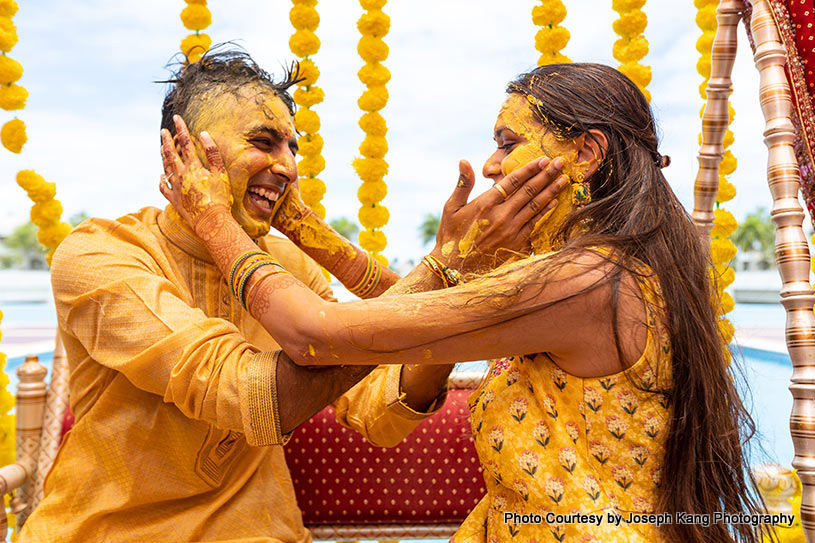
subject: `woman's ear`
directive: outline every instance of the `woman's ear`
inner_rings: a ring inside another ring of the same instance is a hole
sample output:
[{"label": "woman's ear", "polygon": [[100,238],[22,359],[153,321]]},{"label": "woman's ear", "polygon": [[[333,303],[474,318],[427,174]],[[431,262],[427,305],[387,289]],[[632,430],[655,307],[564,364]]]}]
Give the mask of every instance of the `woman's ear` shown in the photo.
[{"label": "woman's ear", "polygon": [[587,167],[583,172],[586,178],[594,174],[599,168],[606,154],[608,147],[608,141],[604,133],[597,129],[590,129],[587,133],[582,135],[578,140],[579,145],[578,154],[578,163]]}]

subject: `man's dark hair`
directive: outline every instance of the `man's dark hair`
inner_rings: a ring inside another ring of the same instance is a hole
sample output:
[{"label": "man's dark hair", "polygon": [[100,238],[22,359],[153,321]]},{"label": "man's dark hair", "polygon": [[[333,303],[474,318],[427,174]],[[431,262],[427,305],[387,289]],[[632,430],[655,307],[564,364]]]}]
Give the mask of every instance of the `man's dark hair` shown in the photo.
[{"label": "man's dark hair", "polygon": [[261,68],[245,51],[233,49],[225,49],[226,43],[211,48],[198,62],[181,64],[169,79],[161,82],[171,84],[163,103],[161,127],[169,130],[171,134],[175,135],[173,116],[178,114],[193,128],[200,115],[203,104],[199,99],[209,92],[232,93],[240,100],[239,89],[248,86],[252,86],[261,90],[267,90],[282,100],[292,115],[295,111],[295,104],[288,92],[289,88],[299,81],[299,65],[295,62],[284,68],[283,80],[275,81],[272,75]]}]

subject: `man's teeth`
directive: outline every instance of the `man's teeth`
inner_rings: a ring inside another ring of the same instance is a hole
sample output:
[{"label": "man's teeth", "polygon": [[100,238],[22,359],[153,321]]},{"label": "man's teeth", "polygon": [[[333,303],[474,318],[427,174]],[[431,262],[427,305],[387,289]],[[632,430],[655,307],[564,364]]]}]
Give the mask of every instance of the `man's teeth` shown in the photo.
[{"label": "man's teeth", "polygon": [[278,194],[262,187],[250,187],[248,191],[263,197],[273,202],[275,202],[278,198]]}]

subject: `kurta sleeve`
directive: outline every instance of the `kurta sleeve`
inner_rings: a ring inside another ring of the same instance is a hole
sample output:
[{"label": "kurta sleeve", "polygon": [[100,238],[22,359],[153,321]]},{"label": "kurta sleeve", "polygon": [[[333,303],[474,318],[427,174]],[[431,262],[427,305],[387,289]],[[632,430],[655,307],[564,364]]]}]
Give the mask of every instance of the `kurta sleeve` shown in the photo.
[{"label": "kurta sleeve", "polygon": [[246,341],[233,324],[222,319],[208,317],[201,309],[192,306],[189,297],[169,278],[174,277],[173,265],[150,238],[150,231],[140,231],[136,226],[126,227],[117,222],[96,220],[86,222],[66,238],[54,256],[51,274],[58,319],[62,332],[79,342],[91,360],[123,374],[135,387],[162,397],[165,402],[172,403],[188,417],[206,421],[218,427],[243,432],[251,445],[270,445],[282,442],[276,401],[275,380],[276,353],[262,353]]}]

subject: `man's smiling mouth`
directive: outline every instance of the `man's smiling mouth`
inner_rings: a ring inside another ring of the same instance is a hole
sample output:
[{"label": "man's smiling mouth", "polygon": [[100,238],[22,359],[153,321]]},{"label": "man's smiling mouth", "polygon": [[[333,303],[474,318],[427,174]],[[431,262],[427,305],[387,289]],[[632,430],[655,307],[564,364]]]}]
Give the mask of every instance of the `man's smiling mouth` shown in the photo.
[{"label": "man's smiling mouth", "polygon": [[258,186],[252,186],[247,189],[246,195],[249,201],[260,211],[265,215],[269,215],[273,212],[274,205],[282,193],[283,187],[278,190],[274,190],[270,188]]}]

